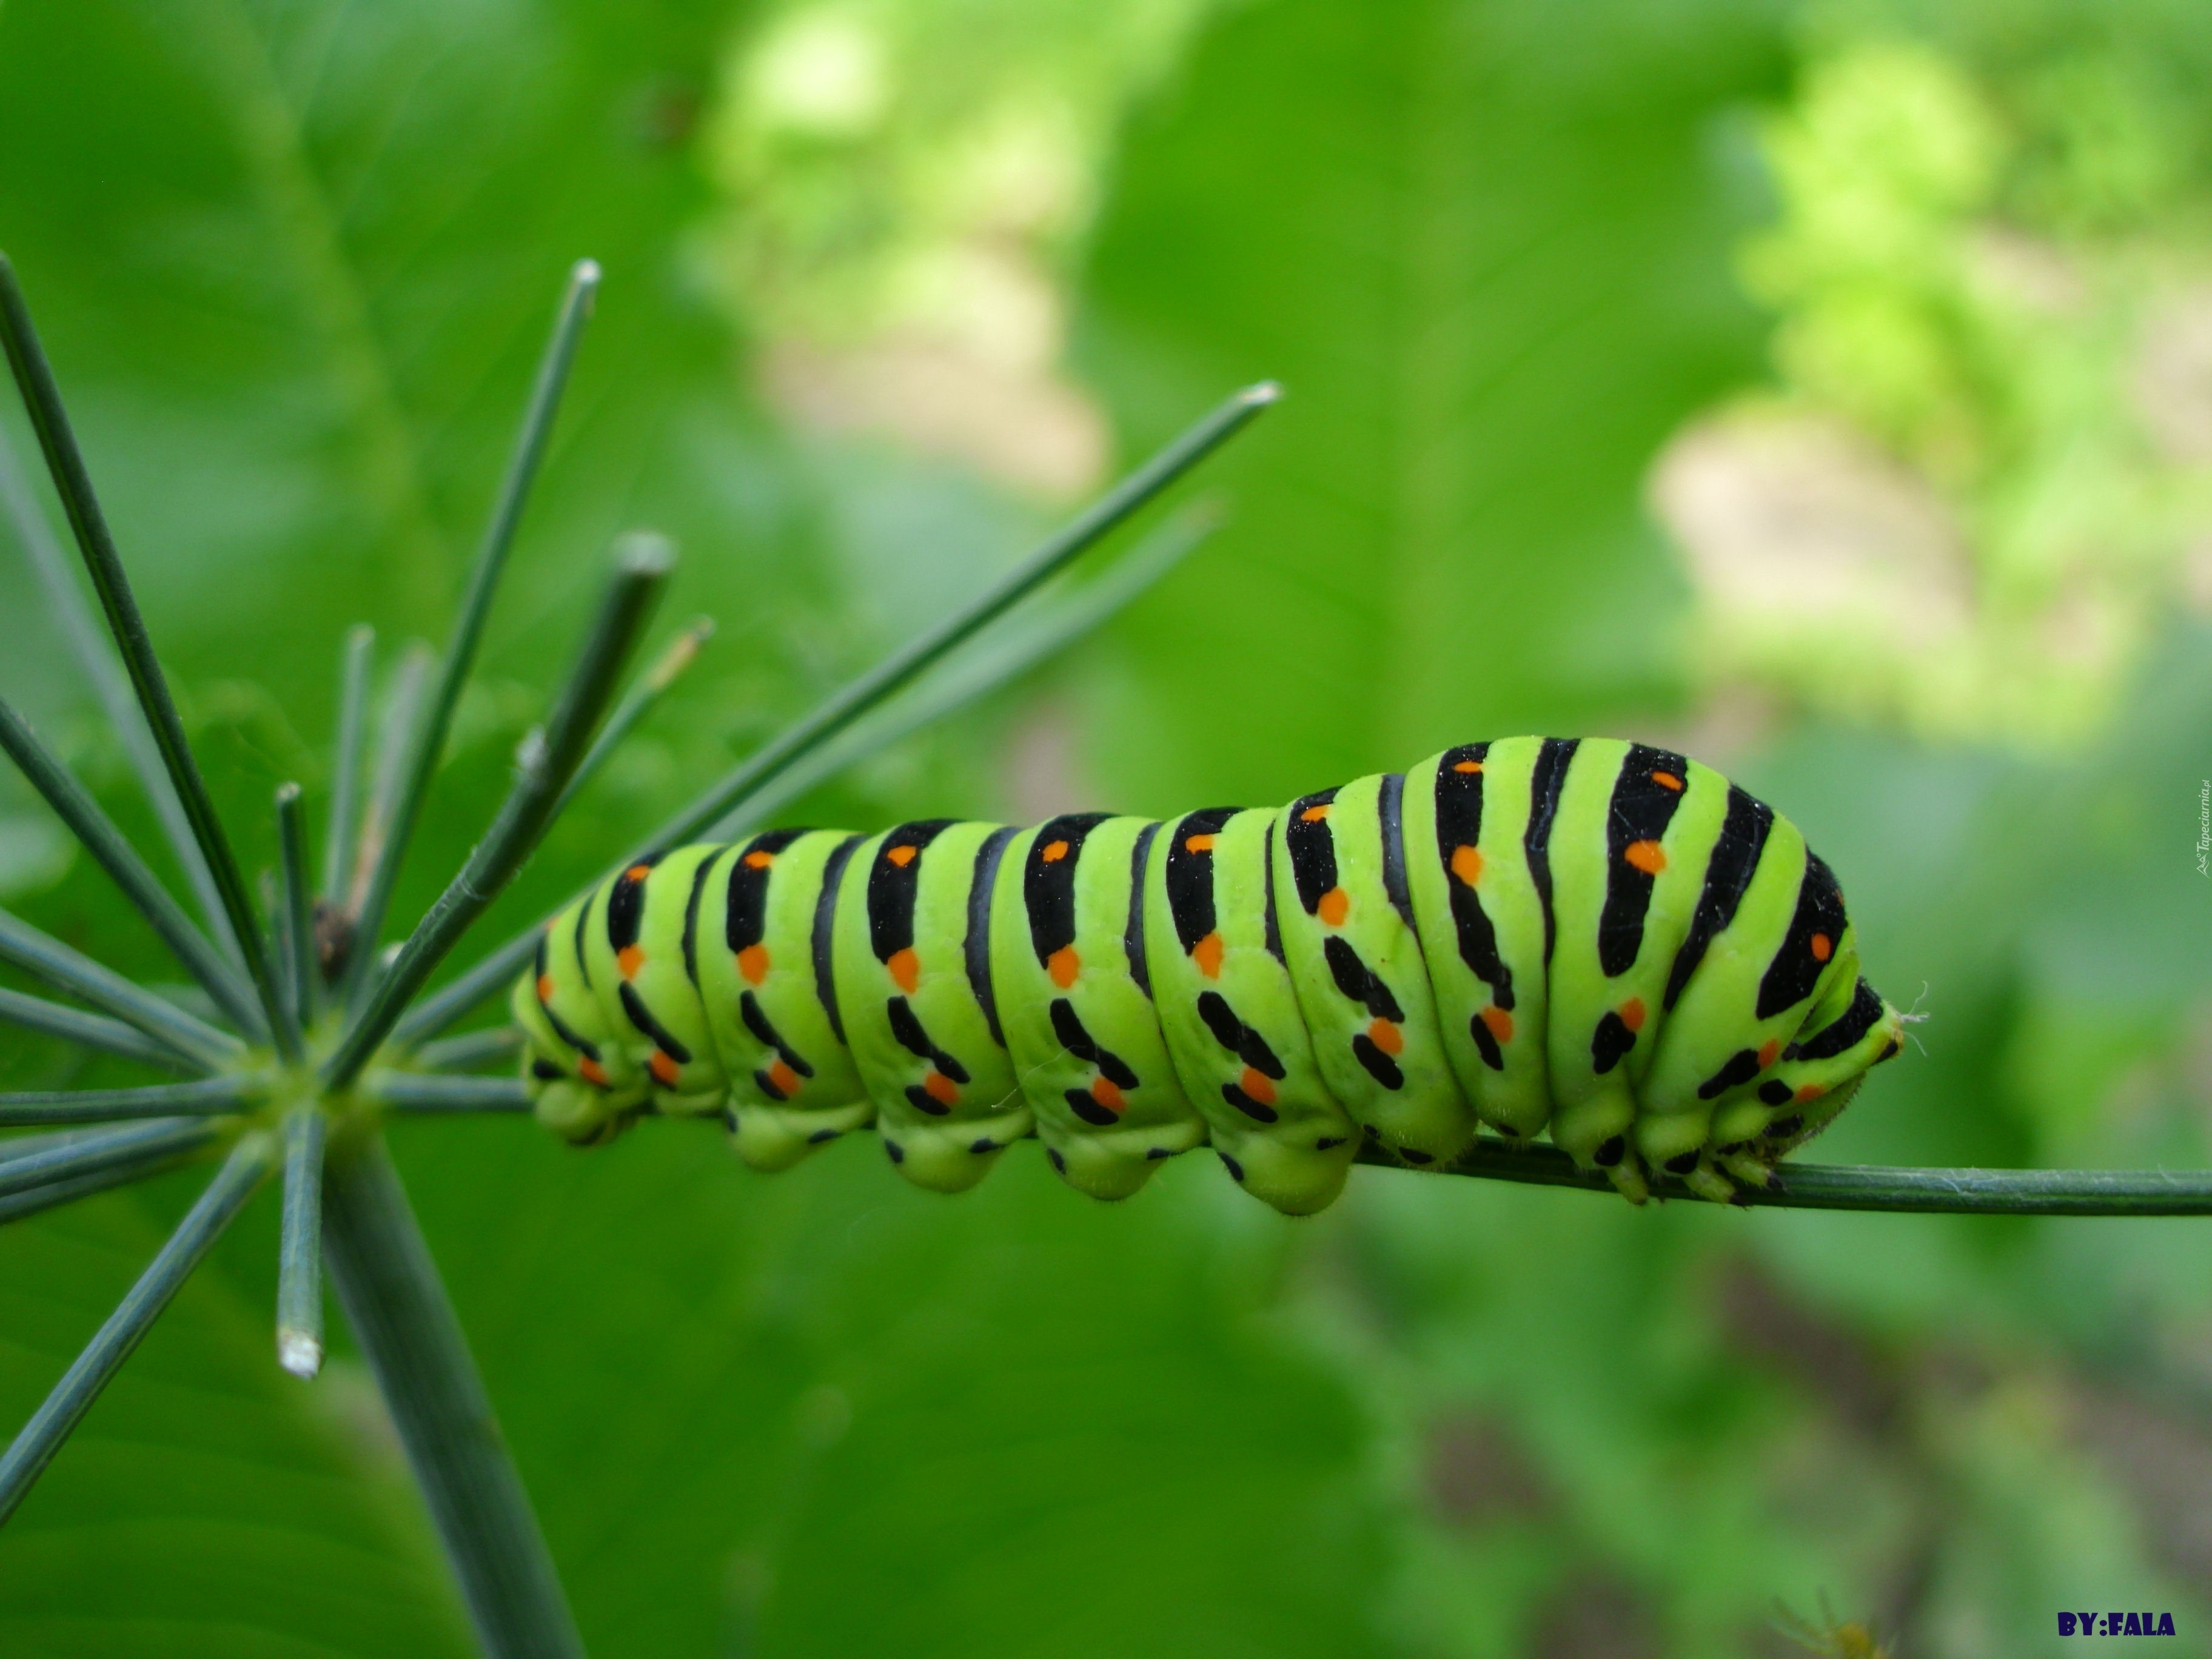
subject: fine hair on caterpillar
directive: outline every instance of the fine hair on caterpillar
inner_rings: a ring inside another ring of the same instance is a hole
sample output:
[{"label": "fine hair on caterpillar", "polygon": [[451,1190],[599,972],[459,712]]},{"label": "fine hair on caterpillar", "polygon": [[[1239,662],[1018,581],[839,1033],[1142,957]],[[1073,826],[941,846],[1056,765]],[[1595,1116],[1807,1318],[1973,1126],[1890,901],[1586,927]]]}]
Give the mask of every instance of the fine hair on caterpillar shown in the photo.
[{"label": "fine hair on caterpillar", "polygon": [[523,1072],[541,1121],[574,1143],[603,1141],[642,1114],[725,1117],[741,1158],[763,1171],[788,1168],[817,1146],[873,1123],[893,1165],[916,1184],[949,1193],[973,1186],[1012,1143],[1035,1134],[1065,1180],[1102,1200],[1129,1196],[1163,1160],[1209,1143],[1235,1180],[1281,1212],[1310,1214],[1333,1201],[1364,1146],[1412,1169],[1449,1168],[1485,1129],[1511,1143],[1548,1138],[1638,1202],[1655,1165],[1719,1202],[1834,1121],[1870,1067],[1899,1051],[1905,1018],[1859,976],[1856,940],[1836,878],[1788,820],[1704,765],[1638,742],[1526,738],[1472,744],[1273,809],[1205,808],[1163,823],[1100,813],[1066,814],[1029,830],[946,818],[906,823],[876,835],[787,828],[729,844],[687,846],[629,865],[549,923],[511,1002],[525,1037]]}]

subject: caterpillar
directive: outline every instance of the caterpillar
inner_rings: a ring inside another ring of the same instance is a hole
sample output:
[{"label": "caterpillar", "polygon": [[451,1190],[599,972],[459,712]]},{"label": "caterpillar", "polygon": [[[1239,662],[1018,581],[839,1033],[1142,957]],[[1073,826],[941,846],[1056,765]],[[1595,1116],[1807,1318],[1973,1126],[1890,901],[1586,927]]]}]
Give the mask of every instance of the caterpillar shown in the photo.
[{"label": "caterpillar", "polygon": [[1410,1168],[1449,1167],[1483,1131],[1525,1145],[1541,1134],[1639,1203],[1655,1167],[1720,1202],[1832,1122],[1872,1066],[1899,1052],[1903,1018],[1860,976],[1856,938],[1837,879],[1788,819],[1709,768],[1641,742],[1524,737],[1452,747],[1402,774],[1370,775],[1273,809],[1206,808],[1164,823],[1100,813],[1066,814],[1028,830],[945,818],[905,823],[875,835],[791,828],[637,860],[550,921],[511,1000],[536,1115],[574,1143],[603,1141],[643,1113],[724,1117],[744,1162],[773,1171],[872,1121],[902,1176],[939,1192],[972,1187],[1012,1143],[1034,1134],[1064,1180],[1100,1200],[1128,1197],[1166,1159],[1209,1143],[1232,1178],[1282,1212],[1313,1213],[1334,1200],[1364,1146]]}]

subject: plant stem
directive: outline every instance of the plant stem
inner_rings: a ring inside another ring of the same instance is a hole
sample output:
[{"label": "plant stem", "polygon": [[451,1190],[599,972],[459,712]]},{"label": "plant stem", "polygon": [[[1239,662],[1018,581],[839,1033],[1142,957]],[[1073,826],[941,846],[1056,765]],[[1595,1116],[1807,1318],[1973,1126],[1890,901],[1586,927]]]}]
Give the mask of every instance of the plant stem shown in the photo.
[{"label": "plant stem", "polygon": [[105,1131],[94,1127],[63,1128],[39,1134],[0,1138],[0,1165],[21,1158],[82,1143]]},{"label": "plant stem", "polygon": [[215,1140],[221,1131],[206,1118],[164,1119],[94,1132],[76,1141],[0,1163],[0,1196],[87,1174],[121,1163],[191,1152]]},{"label": "plant stem", "polygon": [[426,1071],[468,1072],[490,1060],[508,1059],[520,1051],[521,1034],[514,1025],[507,1024],[423,1044],[412,1056],[410,1064]]},{"label": "plant stem", "polygon": [[[425,720],[414,732],[405,774],[359,914],[357,937],[368,947],[379,940],[394,885],[446,743],[452,716],[475,659],[489,608],[552,428],[580,334],[592,309],[601,273],[596,263],[586,258],[574,265],[541,362],[513,457],[472,568]],[[350,983],[356,996],[374,949],[356,951]]]},{"label": "plant stem", "polygon": [[350,872],[360,775],[368,679],[375,638],[374,629],[362,623],[348,631],[342,661],[339,705],[321,891],[333,903],[343,903]]},{"label": "plant stem", "polygon": [[234,969],[243,969],[219,894],[125,674],[94,619],[62,550],[20,471],[12,446],[0,434],[0,494],[76,659],[124,746],[216,944]]},{"label": "plant stem", "polygon": [[708,829],[705,839],[717,842],[735,839],[837,773],[1008,682],[1093,630],[1188,556],[1217,526],[1220,514],[1213,502],[1201,502],[1176,514],[1097,578],[1048,597],[978,641],[976,648],[911,685],[906,691],[792,764]]},{"label": "plant stem", "polygon": [[582,1659],[583,1649],[551,1560],[451,1304],[380,1136],[334,1151],[325,1171],[325,1245],[333,1285],[392,1414],[486,1652],[495,1659]]},{"label": "plant stem", "polygon": [[4,910],[0,910],[0,961],[9,962],[60,989],[112,1014],[196,1066],[214,1070],[245,1052],[238,1038],[203,1021]]},{"label": "plant stem", "polygon": [[4,1524],[70,1433],[266,1174],[274,1152],[270,1136],[256,1133],[240,1140],[223,1166],[129,1292],[0,1459],[0,1524]]},{"label": "plant stem", "polygon": [[657,831],[631,860],[667,851],[693,839],[787,767],[900,689],[1055,574],[1182,476],[1280,398],[1279,390],[1270,382],[1237,392],[1179,436],[980,596],[945,621],[920,635],[836,692],[731,771]]},{"label": "plant stem", "polygon": [[100,1122],[183,1115],[223,1115],[247,1108],[264,1097],[273,1079],[266,1073],[222,1076],[197,1080],[127,1089],[0,1093],[0,1127]]},{"label": "plant stem", "polygon": [[395,1036],[403,1044],[431,1036],[465,1016],[483,1001],[508,987],[532,957],[546,921],[542,921],[507,941],[432,995],[414,1003],[396,1028]]},{"label": "plant stem", "polygon": [[[349,918],[358,916],[374,870],[380,861],[404,779],[410,734],[417,722],[433,656],[428,647],[416,640],[403,651],[380,714],[368,803],[354,847],[352,868],[343,889],[331,896],[340,900]],[[372,949],[361,939],[356,929],[353,943],[357,948]]]},{"label": "plant stem", "polygon": [[325,1355],[321,1273],[322,1194],[327,1120],[320,1107],[310,1101],[295,1108],[285,1120],[283,1213],[280,1246],[276,1341],[280,1364],[293,1375],[309,1380],[318,1374]]},{"label": "plant stem", "polygon": [[390,1109],[399,1113],[481,1112],[528,1112],[532,1104],[521,1082],[516,1079],[458,1076],[427,1076],[416,1073],[383,1072],[370,1074],[362,1089]]},{"label": "plant stem", "polygon": [[274,803],[278,830],[281,866],[280,902],[285,924],[284,933],[289,952],[289,979],[293,999],[288,1010],[296,1034],[313,1021],[316,981],[313,961],[312,915],[308,894],[301,787],[295,782],[288,782],[276,788]]},{"label": "plant stem", "polygon": [[264,1012],[283,1048],[274,981],[245,883],[198,769],[69,422],[51,368],[39,342],[12,265],[0,255],[0,335],[95,590],[173,788],[206,863]]},{"label": "plant stem", "polygon": [[511,879],[534,848],[612,696],[614,685],[673,565],[674,550],[664,538],[633,532],[617,543],[615,569],[589,634],[543,732],[525,740],[518,776],[493,823],[461,870],[419,923],[322,1069],[326,1090],[342,1090],[359,1073],[437,963]]},{"label": "plant stem", "polygon": [[[2212,1171],[1990,1170],[1798,1164],[1778,1164],[1771,1188],[1740,1189],[1736,1203],[1746,1206],[1930,1213],[2099,1216],[2212,1216]],[[1486,1140],[1443,1173],[1612,1194],[1616,1189],[1603,1171],[1583,1171],[1562,1152],[1549,1146],[1510,1148]],[[1650,1183],[1656,1197],[1701,1201],[1677,1180],[1653,1171]],[[1401,1168],[1379,1154],[1366,1153],[1358,1161],[1381,1167]]]},{"label": "plant stem", "polygon": [[153,1042],[136,1029],[118,1021],[0,988],[0,1019],[93,1048],[173,1071],[203,1071],[210,1069],[180,1057],[170,1046]]},{"label": "plant stem", "polygon": [[139,910],[181,964],[244,1032],[264,1036],[267,1026],[250,987],[204,938],[88,793],[46,748],[12,708],[0,699],[0,744],[74,835]]},{"label": "plant stem", "polygon": [[119,1161],[85,1175],[50,1182],[0,1198],[0,1225],[81,1199],[165,1173],[204,1149],[192,1146],[180,1151],[157,1151],[138,1158]]},{"label": "plant stem", "polygon": [[693,660],[715,629],[712,619],[702,617],[676,637],[647,671],[641,674],[610,715],[552,811],[556,820],[580,789]]}]

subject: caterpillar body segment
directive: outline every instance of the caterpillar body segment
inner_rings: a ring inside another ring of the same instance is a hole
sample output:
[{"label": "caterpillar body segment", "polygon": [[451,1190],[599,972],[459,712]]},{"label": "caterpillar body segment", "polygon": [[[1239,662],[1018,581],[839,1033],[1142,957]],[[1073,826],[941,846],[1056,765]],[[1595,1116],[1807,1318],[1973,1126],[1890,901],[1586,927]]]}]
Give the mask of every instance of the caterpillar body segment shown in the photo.
[{"label": "caterpillar body segment", "polygon": [[703,1008],[720,1014],[708,1020],[726,1079],[734,1149],[750,1167],[769,1172],[789,1168],[817,1146],[871,1122],[875,1115],[851,1052],[837,1030],[829,986],[830,893],[863,838],[834,830],[776,830],[720,850],[685,908],[694,980]]},{"label": "caterpillar body segment", "polygon": [[1440,1014],[1440,1039],[1462,1091],[1480,1121],[1507,1140],[1531,1140],[1543,1131],[1553,1112],[1547,1054],[1547,890],[1538,884],[1546,865],[1532,862],[1527,841],[1533,821],[1548,833],[1550,819],[1536,808],[1539,775],[1553,779],[1560,769],[1556,746],[1539,738],[1519,738],[1455,747],[1409,770],[1401,799],[1408,884],[1424,958]]},{"label": "caterpillar body segment", "polygon": [[1413,918],[1402,835],[1403,777],[1373,775],[1296,800],[1274,817],[1275,893],[1285,949],[1320,1070],[1330,1092],[1377,1143],[1416,1167],[1450,1161],[1472,1143],[1474,1114],[1451,1071]]},{"label": "caterpillar body segment", "polygon": [[1149,867],[1146,927],[1156,1006],[1185,1093],[1200,1112],[1223,1165],[1246,1188],[1287,1214],[1312,1213],[1334,1201],[1358,1150],[1361,1130],[1323,1079],[1286,957],[1279,890],[1273,878],[1275,812],[1214,807],[1170,822],[1156,840]]},{"label": "caterpillar body segment", "polygon": [[[581,960],[611,1044],[626,1062],[625,1071],[647,1086],[658,1110],[669,1115],[710,1115],[723,1111],[729,1083],[711,1033],[711,1023],[696,987],[696,965],[687,947],[689,898],[722,851],[715,847],[680,848],[660,860],[633,864],[586,902],[578,943]],[[681,890],[685,903],[659,902],[658,894]],[[647,902],[647,882],[658,875],[654,902]]]},{"label": "caterpillar body segment", "polygon": [[836,904],[833,977],[846,1035],[877,1118],[886,1155],[915,1183],[941,1192],[961,1192],[981,1180],[1007,1146],[1030,1134],[1033,1121],[998,1024],[990,970],[989,934],[997,867],[1014,832],[993,824],[932,819],[900,825],[867,842],[854,854]]},{"label": "caterpillar body segment", "polygon": [[1207,1124],[1182,1091],[1153,1001],[1144,903],[1146,868],[1161,826],[1140,818],[1083,813],[1064,816],[1013,837],[1000,866],[992,903],[991,957],[996,1017],[1049,1159],[1070,1183],[1099,1199],[1119,1199],[1134,1193],[1164,1159],[1206,1142]]},{"label": "caterpillar body segment", "polygon": [[975,1184],[1012,1141],[1035,1133],[1063,1179],[1103,1200],[1132,1194],[1164,1159],[1210,1142],[1233,1178],[1280,1211],[1307,1214],[1333,1201],[1363,1143],[1414,1168],[1449,1166],[1484,1128],[1524,1145],[1541,1133],[1638,1200],[1653,1166],[1721,1200],[1827,1125],[1901,1041],[1902,1018],[1859,976],[1857,941],[1834,877],[1790,823],[1717,774],[1665,749],[1613,740],[1521,738],[1467,745],[1273,809],[1210,808],[1165,822],[1076,813],[1026,830],[948,819],[908,823],[869,838],[831,830],[775,830],[732,846],[684,848],[629,866],[550,924],[512,1003],[526,1038],[524,1072],[543,1121],[574,1142],[600,1140],[642,1112],[726,1115],[741,1158],[771,1170],[872,1120],[902,1176],[947,1193]]}]

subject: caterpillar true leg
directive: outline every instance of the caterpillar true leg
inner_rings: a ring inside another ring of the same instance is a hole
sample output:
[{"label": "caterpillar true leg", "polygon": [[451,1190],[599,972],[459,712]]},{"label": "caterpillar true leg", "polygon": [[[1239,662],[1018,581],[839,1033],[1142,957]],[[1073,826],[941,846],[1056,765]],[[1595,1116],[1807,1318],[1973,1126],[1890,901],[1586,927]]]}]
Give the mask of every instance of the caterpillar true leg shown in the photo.
[{"label": "caterpillar true leg", "polygon": [[525,1037],[524,1074],[547,1126],[580,1144],[602,1140],[641,1112],[726,1115],[745,1161],[772,1170],[873,1118],[901,1174],[937,1191],[963,1190],[1032,1127],[1063,1178],[1100,1199],[1128,1196],[1163,1160],[1209,1141],[1234,1180],[1282,1211],[1305,1214],[1332,1202],[1363,1143],[1415,1168],[1448,1166],[1483,1129],[1524,1145],[1542,1133],[1639,1201],[1659,1171],[1718,1201],[1826,1126],[1901,1042],[1901,1017],[1859,976],[1857,944],[1836,878],[1790,823],[1711,769],[1658,747],[1613,740],[1522,738],[1467,745],[1270,810],[1206,809],[1164,823],[1071,814],[1026,830],[943,819],[903,824],[875,836],[789,830],[635,863],[553,921],[512,1002]]}]

